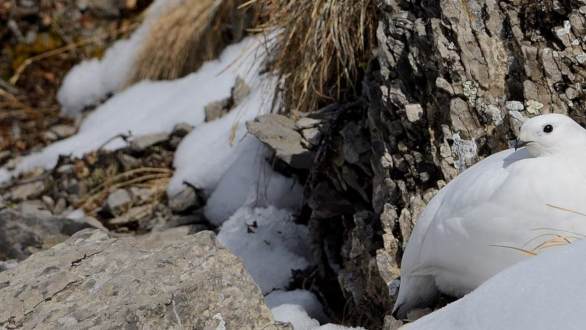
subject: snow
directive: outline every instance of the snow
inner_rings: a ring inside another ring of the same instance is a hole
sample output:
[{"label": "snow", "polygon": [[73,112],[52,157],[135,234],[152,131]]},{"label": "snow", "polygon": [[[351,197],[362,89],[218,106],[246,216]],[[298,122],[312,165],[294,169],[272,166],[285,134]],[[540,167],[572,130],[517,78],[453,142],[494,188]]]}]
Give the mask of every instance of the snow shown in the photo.
[{"label": "snow", "polygon": [[514,266],[498,274],[467,296],[407,326],[405,330],[445,330],[460,329],[491,330],[510,329],[538,330],[555,329],[576,330],[586,328],[586,315],[583,310],[586,293],[586,285],[584,285],[584,274],[586,274],[586,241],[578,241],[567,246],[552,248],[546,252]]},{"label": "snow", "polygon": [[[207,201],[205,212],[206,218],[215,225],[219,226],[245,204],[258,207],[264,207],[271,205],[281,209],[296,210],[300,207],[302,201],[303,187],[293,178],[288,178],[278,173],[274,172],[265,158],[265,148],[255,137],[247,137],[247,143],[246,150],[240,153],[239,157],[225,172],[221,177],[216,188]],[[206,150],[202,144],[202,151]],[[189,176],[193,177],[198,174]]]},{"label": "snow", "polygon": [[148,36],[153,21],[171,8],[180,4],[183,0],[156,0],[148,9],[143,24],[132,35],[129,39],[120,40],[108,49],[102,59],[92,59],[84,61],[72,69],[66,76],[58,93],[57,98],[62,107],[62,115],[73,117],[79,114],[84,108],[97,105],[106,99],[109,95],[119,91],[128,78],[134,63],[135,57]]},{"label": "snow", "polygon": [[287,304],[297,305],[301,306],[308,316],[315,319],[321,323],[325,323],[329,321],[329,319],[323,311],[323,306],[312,292],[305,290],[300,290],[286,291],[276,290],[265,296],[265,304],[271,309]]},{"label": "snow", "polygon": [[242,258],[246,268],[265,295],[276,289],[285,289],[292,279],[292,270],[303,269],[311,265],[311,252],[308,242],[310,242],[309,232],[306,226],[295,224],[290,211],[280,210],[272,206],[264,208],[254,208],[245,205],[223,224],[218,235],[219,242],[230,249],[232,253]]},{"label": "snow", "polygon": [[71,70],[64,79],[63,84],[58,93],[57,98],[62,107],[61,113],[66,116],[74,117],[81,112],[84,108],[97,105],[111,94],[117,91],[125,81],[133,62],[135,53],[143,37],[145,28],[141,28],[133,34],[131,38],[127,40],[121,40],[117,42],[107,51],[102,59],[93,59],[82,62]]},{"label": "snow", "polygon": [[306,311],[301,306],[294,304],[284,304],[272,309],[273,316],[277,321],[286,322],[290,322],[293,326],[295,330],[311,330],[318,329],[320,325],[318,321],[313,319],[309,317]]},{"label": "snow", "polygon": [[[199,71],[178,80],[157,82],[143,81],[116,95],[97,108],[85,119],[76,135],[48,146],[42,151],[24,158],[10,175],[2,174],[0,178],[6,180],[10,176],[39,167],[48,169],[54,167],[59,155],[67,155],[80,156],[87,152],[97,149],[113,137],[130,132],[135,136],[163,132],[170,133],[175,125],[180,122],[186,122],[194,126],[202,126],[205,118],[203,107],[210,103],[228,97],[237,77],[243,77],[251,88],[253,95],[218,122],[209,123],[207,128],[201,127],[201,131],[208,133],[220,128],[222,132],[214,132],[214,146],[210,146],[208,154],[223,151],[223,157],[216,156],[215,161],[226,162],[221,164],[203,161],[211,166],[222,165],[225,171],[231,163],[225,154],[232,154],[232,162],[237,157],[229,143],[232,124],[240,120],[234,145],[238,147],[245,132],[244,121],[263,111],[262,94],[264,83],[256,74],[258,67],[254,54],[256,41],[251,37],[237,44],[227,47],[218,60],[205,63]],[[176,163],[178,171],[187,175],[198,172],[197,168],[188,169],[182,168],[192,166],[194,149],[181,145],[176,158],[183,160]],[[203,187],[213,187],[221,175],[220,171],[211,176],[214,180],[201,179]],[[117,149],[125,146],[123,139],[115,139],[106,145],[106,149]],[[191,143],[202,136],[197,129],[184,139],[184,143]],[[177,190],[185,176],[174,178],[172,186]],[[239,65],[229,65],[241,57]],[[92,85],[83,87],[91,89]]]},{"label": "snow", "polygon": [[[253,119],[259,114],[267,112],[271,100],[266,100],[262,92],[266,86],[273,82],[269,80],[265,81],[253,77],[247,81],[251,89],[251,94],[239,105],[226,116],[195,128],[182,142],[178,148],[175,157],[174,164],[176,172],[169,185],[167,191],[169,195],[173,195],[183,190],[183,180],[188,177],[190,183],[207,191],[214,190],[225,171],[242,155],[248,153],[255,153],[258,146],[256,138],[247,134],[245,122]],[[234,77],[227,88],[225,97],[229,96],[230,89],[234,84]],[[213,93],[214,84],[208,84],[210,90],[200,91]],[[199,91],[197,99],[204,98],[199,96]],[[203,116],[203,110],[199,113]],[[217,97],[213,100],[221,99]],[[232,140],[234,145],[230,145]]]},{"label": "snow", "polygon": [[318,321],[309,317],[307,313],[302,306],[295,304],[283,304],[271,310],[275,319],[275,320],[283,322],[290,322],[293,326],[295,330],[364,330],[364,328],[358,328],[348,327],[332,324],[328,324],[321,326]]}]

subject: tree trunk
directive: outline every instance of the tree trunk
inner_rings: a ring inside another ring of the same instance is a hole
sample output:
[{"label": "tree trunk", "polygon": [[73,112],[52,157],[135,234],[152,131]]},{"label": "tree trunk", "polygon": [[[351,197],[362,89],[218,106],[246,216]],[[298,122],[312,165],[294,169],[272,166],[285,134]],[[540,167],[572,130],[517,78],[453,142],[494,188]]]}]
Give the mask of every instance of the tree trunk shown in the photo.
[{"label": "tree trunk", "polygon": [[[395,299],[401,256],[414,224],[427,203],[444,185],[468,167],[487,156],[510,146],[524,119],[540,114],[555,112],[568,114],[581,123],[585,121],[583,89],[586,57],[584,48],[586,0],[512,0],[508,1],[462,0],[383,0],[379,6],[384,15],[377,34],[380,47],[364,84],[364,101],[335,112],[326,141],[327,151],[321,154],[311,188],[312,225],[321,248],[316,251],[323,261],[331,248],[342,256],[338,280],[347,297],[361,314],[380,321]],[[330,272],[331,260],[321,266],[323,274]]]}]

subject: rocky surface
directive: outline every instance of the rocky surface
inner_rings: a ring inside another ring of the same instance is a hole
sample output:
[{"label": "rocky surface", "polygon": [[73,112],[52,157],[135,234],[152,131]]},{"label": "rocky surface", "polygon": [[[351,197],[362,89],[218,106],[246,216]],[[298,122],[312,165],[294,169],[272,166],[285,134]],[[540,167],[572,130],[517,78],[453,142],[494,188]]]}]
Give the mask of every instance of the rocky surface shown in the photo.
[{"label": "rocky surface", "polygon": [[18,180],[0,188],[0,210],[8,209],[29,215],[48,216],[52,215],[63,218],[81,211],[86,215],[85,219],[94,219],[96,227],[99,224],[108,229],[120,233],[146,233],[156,228],[172,228],[174,223],[179,226],[197,224],[209,227],[204,217],[192,215],[204,205],[202,192],[186,183],[185,191],[175,196],[166,196],[165,187],[173,172],[172,166],[175,149],[182,140],[194,127],[186,123],[178,123],[171,134],[155,134],[137,137],[120,136],[129,143],[128,147],[115,151],[97,150],[86,154],[79,158],[61,157],[57,165],[50,171],[39,170],[25,174]]},{"label": "rocky surface", "polygon": [[50,216],[44,214],[40,215],[24,214],[6,210],[0,212],[0,261],[13,260],[17,260],[21,261],[27,258],[35,252],[49,248],[64,241],[77,232],[84,229],[101,227],[98,221],[86,219],[70,219]]},{"label": "rocky surface", "polygon": [[303,137],[296,129],[296,122],[284,116],[275,114],[268,114],[257,117],[254,121],[247,122],[248,132],[253,135],[275,152],[275,156],[290,166],[297,169],[307,169],[311,168],[314,156],[309,150],[304,147],[302,143]]},{"label": "rocky surface", "polygon": [[[315,236],[317,260],[327,260],[320,266],[323,273],[333,277],[327,256],[340,255],[341,270],[337,278],[348,300],[356,306],[368,306],[367,313],[380,320],[393,303],[399,283],[401,255],[414,225],[425,206],[438,191],[463,170],[485,157],[510,146],[524,120],[541,113],[558,112],[568,114],[584,125],[586,109],[582,87],[585,46],[582,39],[586,18],[584,1],[464,1],[412,2],[381,0],[379,5],[384,16],[377,33],[380,48],[375,61],[371,62],[365,78],[362,100],[353,104],[329,106],[314,115],[321,116],[325,128],[310,179],[308,204],[313,210],[310,225]],[[389,329],[398,325],[388,319]]]},{"label": "rocky surface", "polygon": [[207,231],[159,245],[153,249],[147,249],[132,238],[113,239],[105,231],[85,230],[76,234],[65,242],[49,250],[37,253],[16,268],[0,274],[0,327],[8,328],[49,329],[128,329],[172,329],[187,328],[207,330],[228,329],[286,329],[274,322],[271,312],[264,303],[261,292],[244,268],[241,261],[218,243],[213,233]]},{"label": "rocky surface", "polygon": [[234,87],[232,87],[230,97],[210,103],[204,107],[204,110],[206,117],[205,121],[208,122],[218,119],[222,117],[228,113],[238,105],[249,95],[250,91],[250,87],[246,83],[241,77],[237,77]]}]

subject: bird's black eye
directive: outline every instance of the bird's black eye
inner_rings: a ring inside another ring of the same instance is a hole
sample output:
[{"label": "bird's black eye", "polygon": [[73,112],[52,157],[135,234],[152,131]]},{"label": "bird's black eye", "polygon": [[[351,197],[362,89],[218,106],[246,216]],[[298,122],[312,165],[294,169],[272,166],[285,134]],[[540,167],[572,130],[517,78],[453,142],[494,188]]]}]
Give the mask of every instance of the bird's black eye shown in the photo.
[{"label": "bird's black eye", "polygon": [[551,133],[553,130],[553,126],[551,125],[547,125],[543,127],[543,131],[546,133]]}]

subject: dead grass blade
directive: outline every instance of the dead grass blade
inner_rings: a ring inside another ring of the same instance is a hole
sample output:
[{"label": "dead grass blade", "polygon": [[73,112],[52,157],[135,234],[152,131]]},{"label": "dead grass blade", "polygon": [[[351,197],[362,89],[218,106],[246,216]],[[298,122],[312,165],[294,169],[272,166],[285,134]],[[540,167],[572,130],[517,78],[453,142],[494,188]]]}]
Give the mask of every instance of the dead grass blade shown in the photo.
[{"label": "dead grass blade", "polygon": [[120,188],[131,186],[131,185],[144,187],[152,190],[156,195],[160,195],[162,193],[160,190],[165,188],[173,173],[173,170],[162,168],[139,168],[119,174],[104,182],[86,194],[78,204],[77,207],[83,209],[87,212],[91,212],[95,205],[95,203],[101,202],[108,194]]},{"label": "dead grass blade", "polygon": [[586,214],[585,214],[575,211],[570,210],[562,207],[556,206],[549,204],[545,204],[549,207],[560,210],[567,212],[573,213],[578,215],[585,216],[586,218]]},{"label": "dead grass blade", "polygon": [[521,248],[514,247],[501,245],[488,245],[494,247],[498,247],[510,249],[518,251],[528,256],[535,256],[538,254],[532,251]]},{"label": "dead grass blade", "polygon": [[567,233],[579,236],[586,237],[586,235],[570,231],[557,229],[551,228],[536,228],[529,231],[542,231],[544,230],[555,231]]}]

